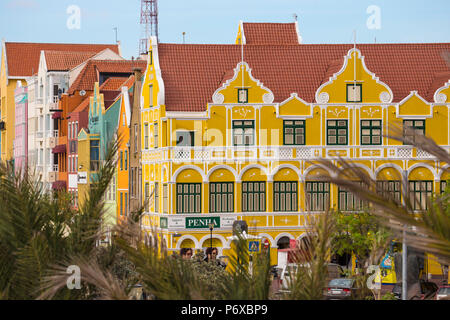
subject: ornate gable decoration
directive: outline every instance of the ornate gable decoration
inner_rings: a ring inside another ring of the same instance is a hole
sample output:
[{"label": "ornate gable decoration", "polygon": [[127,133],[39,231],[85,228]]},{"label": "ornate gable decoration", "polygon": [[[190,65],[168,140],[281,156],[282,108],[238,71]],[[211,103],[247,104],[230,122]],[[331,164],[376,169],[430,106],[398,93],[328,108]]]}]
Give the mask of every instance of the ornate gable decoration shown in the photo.
[{"label": "ornate gable decoration", "polygon": [[285,119],[293,118],[297,119],[304,118],[313,118],[313,112],[311,104],[308,103],[299,97],[297,93],[291,93],[291,96],[287,99],[279,104],[277,111],[277,117]]},{"label": "ornate gable decoration", "polygon": [[434,99],[435,103],[440,104],[450,103],[450,79],[445,85],[437,90],[434,95]]},{"label": "ornate gable decoration", "polygon": [[389,86],[383,82],[373,73],[367,69],[364,58],[359,49],[352,48],[344,58],[344,63],[341,69],[320,86],[316,92],[315,97],[316,101],[321,104],[332,103],[356,103],[354,102],[347,102],[347,84],[353,84],[356,79],[356,85],[361,85],[361,97],[362,103],[391,103],[393,100],[393,93]]},{"label": "ornate gable decoration", "polygon": [[216,90],[212,97],[213,103],[216,104],[235,104],[239,103],[238,98],[238,89],[242,89],[247,90],[247,100],[243,103],[254,104],[271,104],[274,100],[274,96],[271,90],[265,87],[263,83],[253,77],[251,73],[251,69],[246,62],[240,62],[234,70],[234,75],[232,79],[225,81],[221,87]]},{"label": "ornate gable decoration", "polygon": [[94,88],[94,93],[92,97],[90,97],[89,118],[89,128],[91,131],[91,126],[95,126],[98,122],[105,111],[104,104],[104,98],[103,94],[100,94],[99,88],[99,84],[100,83],[96,82]]},{"label": "ornate gable decoration", "polygon": [[424,117],[428,117],[426,118],[432,117],[432,111],[431,104],[429,103],[419,95],[417,91],[411,91],[411,93],[400,102],[399,102],[397,110],[397,117],[402,118],[406,117],[410,118],[415,116],[423,118]]}]

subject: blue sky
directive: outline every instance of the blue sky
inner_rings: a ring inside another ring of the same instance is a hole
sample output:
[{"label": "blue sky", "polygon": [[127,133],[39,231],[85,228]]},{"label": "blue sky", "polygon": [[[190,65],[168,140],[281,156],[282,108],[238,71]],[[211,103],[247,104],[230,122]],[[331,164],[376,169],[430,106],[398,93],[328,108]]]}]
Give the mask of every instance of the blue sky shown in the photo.
[{"label": "blue sky", "polygon": [[[304,43],[346,43],[353,42],[353,29],[357,31],[357,43],[373,43],[376,39],[377,43],[406,42],[450,42],[450,0],[444,0],[308,0],[229,0],[225,1],[209,0],[159,0],[159,28],[160,42],[183,43],[182,32],[186,32],[186,43],[233,43],[235,39],[239,20],[250,22],[294,22],[293,14],[297,14],[301,33]],[[0,37],[10,41],[46,42],[97,43],[113,43],[115,39],[114,27],[118,27],[118,37],[122,44],[123,55],[128,58],[137,55],[141,30],[139,23],[140,0],[2,0],[0,4]],[[81,9],[80,28],[71,29],[67,28],[67,20],[72,16],[66,11],[72,4]],[[379,25],[379,29],[369,28],[366,21],[374,22],[374,11],[367,13],[369,6],[376,6],[380,13]]]}]

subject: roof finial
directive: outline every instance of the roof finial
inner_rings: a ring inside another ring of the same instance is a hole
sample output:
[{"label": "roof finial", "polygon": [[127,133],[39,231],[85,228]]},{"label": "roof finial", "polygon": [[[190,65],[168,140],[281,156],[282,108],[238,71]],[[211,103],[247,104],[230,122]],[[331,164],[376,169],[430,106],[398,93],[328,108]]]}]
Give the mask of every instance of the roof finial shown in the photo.
[{"label": "roof finial", "polygon": [[299,21],[298,20],[298,16],[295,12],[293,15],[295,22]]}]

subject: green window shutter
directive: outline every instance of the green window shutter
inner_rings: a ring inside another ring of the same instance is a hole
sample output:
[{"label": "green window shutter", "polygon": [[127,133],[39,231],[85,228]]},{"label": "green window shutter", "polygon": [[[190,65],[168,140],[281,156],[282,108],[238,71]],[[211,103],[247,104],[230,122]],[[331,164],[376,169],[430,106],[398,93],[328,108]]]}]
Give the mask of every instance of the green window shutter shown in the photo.
[{"label": "green window shutter", "polygon": [[281,181],[279,182],[274,182],[273,184],[274,188],[273,192],[274,198],[273,197],[274,209],[272,209],[276,212],[283,212],[298,211],[298,181]]},{"label": "green window shutter", "polygon": [[441,180],[440,183],[440,194],[444,193],[447,187],[447,180]]},{"label": "green window shutter", "polygon": [[330,182],[312,181],[308,181],[305,183],[306,203],[306,211],[324,211],[328,209],[330,204],[330,199],[329,195],[330,189]]},{"label": "green window shutter", "polygon": [[433,188],[433,180],[408,180],[409,188],[409,194],[412,207],[416,211],[427,210],[428,206],[428,199],[432,196]]},{"label": "green window shutter", "polygon": [[[419,120],[403,120],[403,134],[404,138],[409,140],[413,142],[415,142],[415,138],[417,134],[425,135],[425,123],[426,123],[425,119],[421,119]],[[408,126],[411,130],[407,132],[407,131]],[[408,143],[403,143],[406,144]]]},{"label": "green window shutter", "polygon": [[120,216],[124,215],[123,214],[123,194],[124,193],[120,192]]},{"label": "green window shutter", "polygon": [[177,204],[176,205],[177,209],[177,213],[201,213],[201,183],[176,183],[177,199]]},{"label": "green window shutter", "polygon": [[305,145],[305,120],[287,120],[283,121],[283,144],[286,145]]},{"label": "green window shutter", "polygon": [[242,182],[242,212],[266,212],[266,182],[262,181],[256,181],[254,182]]},{"label": "green window shutter", "polygon": [[210,208],[210,213],[219,213],[234,212],[234,182],[210,182],[210,202],[209,204]]},{"label": "green window shutter", "polygon": [[255,144],[255,120],[233,120],[233,146],[250,146]]},{"label": "green window shutter", "polygon": [[351,83],[353,84],[347,84],[346,87],[346,101],[349,102],[354,102],[358,103],[362,102],[362,84],[357,84]]},{"label": "green window shutter", "polygon": [[333,120],[327,120],[327,145],[348,145],[348,120],[344,120],[337,119]]},{"label": "green window shutter", "polygon": [[237,99],[238,103],[248,103],[248,89],[244,88],[240,88],[238,89],[237,90]]},{"label": "green window shutter", "polygon": [[[351,192],[339,187],[338,190],[338,209],[341,211],[362,211],[366,208],[368,207],[368,203],[358,198]],[[361,181],[360,182],[359,183],[363,189],[364,185]]]},{"label": "green window shutter", "polygon": [[384,198],[391,199],[397,202],[398,203],[400,203],[401,199],[401,181],[399,180],[378,180],[376,183],[377,193],[384,197]]},{"label": "green window shutter", "polygon": [[380,120],[361,120],[361,145],[381,145],[382,143],[382,121]]}]

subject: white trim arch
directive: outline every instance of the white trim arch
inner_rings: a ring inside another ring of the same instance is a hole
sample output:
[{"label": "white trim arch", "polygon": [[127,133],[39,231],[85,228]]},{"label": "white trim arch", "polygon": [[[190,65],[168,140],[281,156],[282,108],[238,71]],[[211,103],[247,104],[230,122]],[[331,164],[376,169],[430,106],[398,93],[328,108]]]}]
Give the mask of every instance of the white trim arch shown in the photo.
[{"label": "white trim arch", "polygon": [[278,234],[276,238],[274,239],[275,243],[275,246],[278,246],[278,244],[277,244],[279,240],[283,237],[287,237],[292,240],[295,240],[295,237],[289,233],[283,232],[285,233],[282,233]]},{"label": "white trim arch", "polygon": [[298,168],[291,164],[282,164],[273,169],[271,174],[267,177],[270,178],[270,181],[273,181],[274,177],[280,170],[285,169],[292,169],[297,175],[299,180],[301,176],[302,176],[299,168]]},{"label": "white trim arch", "polygon": [[193,241],[195,245],[195,248],[192,249],[194,249],[201,248],[197,239],[191,235],[183,235],[183,236],[179,238],[176,245],[176,249],[180,249],[180,247],[183,241],[187,239],[189,239]]},{"label": "white trim arch", "polygon": [[204,172],[198,167],[194,165],[186,165],[177,169],[174,174],[173,174],[171,183],[176,183],[177,178],[178,176],[182,171],[191,169],[198,172],[201,176],[203,180],[203,184],[207,182],[207,178]]},{"label": "white trim arch", "polygon": [[422,167],[426,168],[430,170],[434,178],[434,180],[435,182],[437,178],[437,174],[435,168],[434,168],[428,164],[424,163],[417,163],[415,164],[406,170],[407,174],[407,179],[409,180],[410,173],[417,168]]},{"label": "white trim arch", "polygon": [[386,163],[388,164],[384,164],[379,167],[375,169],[375,179],[376,179],[378,175],[383,169],[388,168],[393,168],[399,172],[401,180],[403,178],[403,174],[405,170],[398,165],[393,163]]},{"label": "white trim arch", "polygon": [[[370,168],[363,164],[357,163],[350,163],[351,166],[357,167],[365,170],[369,175],[372,180],[375,180],[376,178],[375,174],[374,173]],[[344,171],[347,168],[340,168],[341,170],[340,172]]]},{"label": "white trim arch", "polygon": [[230,166],[226,165],[217,165],[210,169],[206,177],[206,178],[209,183],[211,175],[216,171],[222,169],[230,171],[234,176],[235,181],[239,180],[238,179],[238,175],[236,170]]},{"label": "white trim arch", "polygon": [[333,172],[332,172],[326,167],[320,164],[315,164],[305,169],[305,170],[302,177],[301,175],[301,181],[304,182],[308,176],[309,172],[315,169],[322,169],[326,171],[330,176],[331,177],[336,177],[336,174]]},{"label": "white trim arch", "polygon": [[[273,238],[273,237],[266,233],[258,233],[258,236],[262,238],[266,238],[270,241],[270,245],[272,248],[277,247],[276,243]],[[261,245],[262,246],[263,246],[262,242]]]},{"label": "white trim arch", "polygon": [[448,165],[446,165],[440,169],[438,175],[439,181],[442,180],[442,175],[445,173],[443,172],[450,171],[450,165],[446,164]]},{"label": "white trim arch", "polygon": [[240,173],[236,182],[242,182],[242,178],[245,173],[246,172],[251,169],[255,168],[259,169],[264,172],[269,182],[270,181],[272,180],[269,180],[269,174],[267,168],[264,167],[258,164],[251,164],[253,165],[249,165],[245,167],[244,167]]},{"label": "white trim arch", "polygon": [[[222,235],[218,234],[213,234],[212,238],[214,239],[215,238],[219,239],[222,243],[222,248],[228,248],[227,243],[227,241]],[[209,240],[211,239],[211,235],[206,235],[200,239],[199,242],[199,248],[203,248],[204,243]]]},{"label": "white trim arch", "polygon": [[298,241],[306,237],[308,233],[309,232],[304,231],[306,232],[304,232],[295,239]]}]

